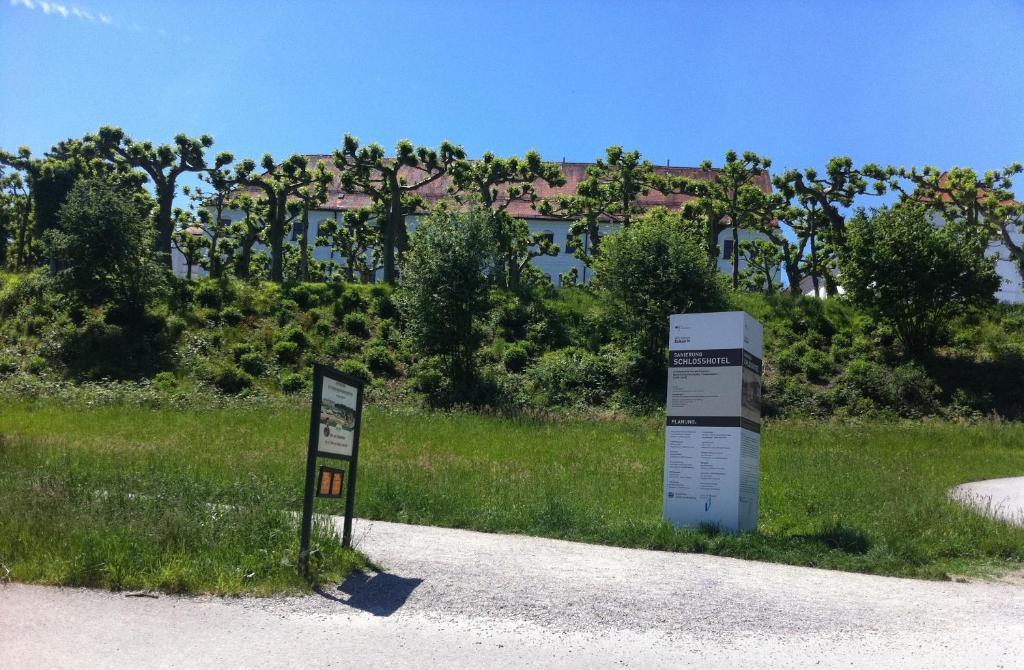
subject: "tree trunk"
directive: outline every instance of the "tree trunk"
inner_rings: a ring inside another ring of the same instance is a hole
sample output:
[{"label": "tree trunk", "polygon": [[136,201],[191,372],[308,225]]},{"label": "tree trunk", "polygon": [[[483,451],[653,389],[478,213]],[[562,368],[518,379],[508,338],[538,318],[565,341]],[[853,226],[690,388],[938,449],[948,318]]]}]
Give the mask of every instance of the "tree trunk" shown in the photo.
[{"label": "tree trunk", "polygon": [[252,250],[252,242],[245,240],[241,246],[236,268],[236,273],[239,278],[246,279],[250,277],[250,270]]},{"label": "tree trunk", "polygon": [[158,188],[158,209],[156,225],[157,230],[156,249],[158,260],[168,268],[172,269],[172,258],[171,253],[172,245],[173,223],[172,219],[174,190],[173,183],[169,186],[161,184]]},{"label": "tree trunk", "polygon": [[382,233],[383,267],[384,281],[389,284],[394,284],[397,278],[396,263],[396,256],[399,251],[404,251],[407,246],[407,236],[403,234],[405,229],[404,215],[401,208],[400,194],[396,194],[389,207]]},{"label": "tree trunk", "polygon": [[16,266],[19,270],[24,269],[26,261],[26,252],[28,228],[28,216],[22,216],[19,225],[16,247]]},{"label": "tree trunk", "polygon": [[731,225],[732,229],[732,238],[733,242],[732,255],[733,265],[732,280],[733,288],[737,290],[739,283],[739,228],[736,222],[734,220]]},{"label": "tree trunk", "polygon": [[811,251],[811,275],[814,294],[816,298],[820,298],[820,292],[817,263],[816,235],[812,228],[810,237]]},{"label": "tree trunk", "polygon": [[284,196],[280,196],[272,205],[272,214],[270,230],[271,254],[271,281],[279,284],[283,283],[283,241],[286,209]]},{"label": "tree trunk", "polygon": [[213,278],[220,278],[222,274],[221,262],[218,247],[219,235],[215,234],[210,236],[211,240],[208,256],[210,261],[210,276]]},{"label": "tree trunk", "polygon": [[[1018,271],[1021,275],[1023,281],[1024,279],[1024,248],[1014,242],[1010,234],[1009,226],[1010,222],[1005,219],[1000,222],[1000,229],[1002,241],[1012,256],[1016,259],[1018,267]],[[1024,222],[1018,224],[1020,230],[1024,231]]]},{"label": "tree trunk", "polygon": [[300,253],[298,273],[298,280],[304,282],[309,280],[309,258],[308,239],[309,225],[308,206],[303,205],[302,216],[300,227]]}]

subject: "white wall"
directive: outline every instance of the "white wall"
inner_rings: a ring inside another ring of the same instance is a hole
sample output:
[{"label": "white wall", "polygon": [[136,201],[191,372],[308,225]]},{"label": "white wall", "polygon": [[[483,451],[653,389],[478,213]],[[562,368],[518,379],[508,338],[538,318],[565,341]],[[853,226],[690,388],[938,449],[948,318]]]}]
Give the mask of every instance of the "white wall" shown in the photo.
[{"label": "white wall", "polygon": [[[580,283],[588,283],[592,278],[593,271],[589,268],[571,252],[566,250],[571,222],[555,219],[531,219],[526,221],[532,235],[551,232],[559,252],[554,256],[543,255],[533,259],[533,264],[549,277],[556,287],[560,285],[560,276],[576,267]],[[315,240],[319,224],[326,219],[341,218],[344,213],[317,210],[310,212],[309,240]],[[731,241],[731,230],[724,230],[719,237],[719,252],[718,267],[721,272],[732,275],[732,261],[723,256],[727,240]],[[321,261],[332,260],[343,262],[343,258],[334,256],[328,247],[315,247],[312,256]],[[185,274],[184,258],[175,249],[172,253],[172,260],[175,273],[181,276]],[[740,241],[768,238],[760,233],[740,230]],[[224,211],[223,217],[236,221],[243,219],[243,213],[235,210]],[[616,224],[602,224],[599,231],[602,236],[614,232],[620,227]],[[406,223],[411,234],[419,222],[419,216],[409,216]],[[203,268],[193,267],[193,276],[206,276]],[[256,245],[254,251],[266,250],[265,245]],[[746,262],[741,257],[740,266],[741,271],[746,268]],[[285,237],[287,242],[292,242],[290,230]]]}]

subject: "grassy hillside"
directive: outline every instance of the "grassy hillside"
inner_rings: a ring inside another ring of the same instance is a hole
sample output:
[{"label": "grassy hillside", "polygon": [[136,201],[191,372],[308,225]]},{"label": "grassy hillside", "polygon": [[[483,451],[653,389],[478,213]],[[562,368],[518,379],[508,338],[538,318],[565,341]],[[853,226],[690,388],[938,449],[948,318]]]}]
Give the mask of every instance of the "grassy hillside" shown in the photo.
[{"label": "grassy hillside", "polygon": [[[204,388],[226,395],[307,394],[312,360],[324,361],[371,381],[371,397],[377,402],[444,405],[451,392],[436,360],[420,355],[403,339],[401,319],[387,285],[306,284],[286,285],[205,280],[176,283],[167,301],[151,309],[142,322],[122,323],[118,314],[104,309],[72,310],[47,282],[44,271],[28,275],[0,275],[0,390],[25,389],[30,396],[60,382],[78,383],[110,379],[147,380],[168,394],[187,395]],[[952,325],[949,340],[923,357],[905,358],[890,331],[842,301],[737,293],[732,296],[733,307],[750,312],[766,325],[765,414],[776,417],[849,416],[979,418],[994,415],[1009,419],[1024,418],[1024,308],[1000,306],[983,313],[964,314]],[[604,299],[587,289],[538,289],[519,295],[493,291],[484,323],[484,345],[478,355],[482,378],[479,401],[488,406],[517,411],[599,407],[643,413],[660,411],[663,404],[664,369],[652,369],[624,342]]]}]

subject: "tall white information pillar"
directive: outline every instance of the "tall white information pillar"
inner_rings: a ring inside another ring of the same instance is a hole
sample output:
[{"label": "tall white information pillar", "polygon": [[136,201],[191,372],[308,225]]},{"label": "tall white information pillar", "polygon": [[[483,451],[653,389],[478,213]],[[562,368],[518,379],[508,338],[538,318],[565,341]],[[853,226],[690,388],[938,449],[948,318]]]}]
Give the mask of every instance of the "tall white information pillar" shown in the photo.
[{"label": "tall white information pillar", "polygon": [[672,315],[670,319],[667,412],[663,498],[663,517],[675,526],[715,525],[731,532],[755,531],[757,527],[760,465],[761,383],[763,335],[762,325],[745,312]]}]

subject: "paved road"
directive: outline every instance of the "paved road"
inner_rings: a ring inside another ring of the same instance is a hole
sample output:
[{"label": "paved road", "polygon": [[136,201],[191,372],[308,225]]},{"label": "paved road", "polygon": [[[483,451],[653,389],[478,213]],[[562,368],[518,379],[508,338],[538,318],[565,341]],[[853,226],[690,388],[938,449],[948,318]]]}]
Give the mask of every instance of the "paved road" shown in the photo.
[{"label": "paved road", "polygon": [[1024,477],[1012,477],[967,483],[955,487],[951,492],[952,497],[978,509],[982,512],[1017,525],[1024,525]]},{"label": "paved road", "polygon": [[1024,653],[1024,586],[1000,583],[942,583],[876,577],[703,556],[623,549],[533,538],[375,522],[357,522],[355,535],[361,547],[384,572],[356,577],[320,596],[287,599],[147,598],[89,590],[11,585],[0,587],[0,668],[388,667],[407,668],[638,667],[787,667],[1020,668]]}]

